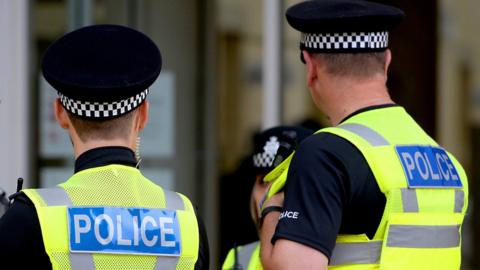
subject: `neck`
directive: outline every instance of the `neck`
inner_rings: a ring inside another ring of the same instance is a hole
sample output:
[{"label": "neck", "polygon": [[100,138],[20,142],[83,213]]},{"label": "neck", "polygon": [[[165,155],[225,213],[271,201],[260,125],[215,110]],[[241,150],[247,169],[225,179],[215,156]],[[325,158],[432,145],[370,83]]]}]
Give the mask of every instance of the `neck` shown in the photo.
[{"label": "neck", "polygon": [[366,107],[394,103],[390,97],[386,85],[386,80],[383,76],[378,76],[368,80],[339,79],[327,81],[326,85],[324,85],[325,93],[330,93],[326,99],[327,106],[325,112],[329,118],[333,126],[337,125],[345,118],[349,115],[358,110]]},{"label": "neck", "polygon": [[73,140],[74,151],[75,159],[76,159],[82,154],[85,152],[95,148],[113,146],[121,146],[126,147],[132,149],[132,151],[135,151],[134,147],[129,143],[125,140],[121,139],[111,139],[107,140],[90,140],[86,142],[83,142],[79,140]]}]

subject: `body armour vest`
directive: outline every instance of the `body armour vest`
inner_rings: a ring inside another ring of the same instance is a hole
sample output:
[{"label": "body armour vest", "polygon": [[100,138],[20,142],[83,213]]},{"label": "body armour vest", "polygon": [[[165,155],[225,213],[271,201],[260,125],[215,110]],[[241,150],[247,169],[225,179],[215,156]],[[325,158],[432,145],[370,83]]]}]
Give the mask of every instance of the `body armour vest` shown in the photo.
[{"label": "body armour vest", "polygon": [[[459,269],[461,264],[461,229],[468,203],[468,188],[467,177],[464,170],[455,157],[437,144],[410,116],[402,107],[390,107],[362,112],[351,117],[336,127],[325,128],[317,132],[332,133],[349,141],[362,153],[374,175],[381,192],[386,196],[386,205],[381,221],[372,240],[365,235],[338,235],[336,244],[329,262],[329,269],[355,270],[372,269],[405,270],[442,269]],[[268,198],[280,191],[285,183],[291,156],[265,177],[266,181],[273,182],[268,194]]]},{"label": "body armour vest", "polygon": [[146,178],[136,168],[120,165],[109,165],[81,171],[75,174],[67,181],[53,188],[23,190],[35,206],[38,216],[45,248],[54,269],[194,269],[199,250],[199,236],[198,225],[194,209],[189,199],[181,194],[163,189]]}]

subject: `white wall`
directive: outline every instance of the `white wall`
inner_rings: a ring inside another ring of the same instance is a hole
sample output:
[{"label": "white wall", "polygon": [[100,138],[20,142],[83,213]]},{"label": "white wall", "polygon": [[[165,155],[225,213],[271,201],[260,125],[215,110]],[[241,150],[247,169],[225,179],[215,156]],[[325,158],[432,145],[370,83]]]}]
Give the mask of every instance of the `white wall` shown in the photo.
[{"label": "white wall", "polygon": [[30,70],[29,63],[29,2],[26,0],[0,0],[0,187],[6,190],[8,194],[15,192],[16,186],[16,178],[23,177],[26,181],[24,186],[29,186],[28,183],[31,183],[29,167],[29,117],[31,98],[29,95],[29,74]]}]

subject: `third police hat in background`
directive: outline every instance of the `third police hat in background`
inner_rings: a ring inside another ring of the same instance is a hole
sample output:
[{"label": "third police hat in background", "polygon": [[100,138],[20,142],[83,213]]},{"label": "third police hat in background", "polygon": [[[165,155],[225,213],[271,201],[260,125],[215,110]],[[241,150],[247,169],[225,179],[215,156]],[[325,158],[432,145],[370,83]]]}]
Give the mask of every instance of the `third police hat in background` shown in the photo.
[{"label": "third police hat in background", "polygon": [[254,142],[253,166],[256,173],[268,173],[289,156],[303,140],[314,133],[312,130],[297,126],[278,126],[263,131],[255,136]]}]

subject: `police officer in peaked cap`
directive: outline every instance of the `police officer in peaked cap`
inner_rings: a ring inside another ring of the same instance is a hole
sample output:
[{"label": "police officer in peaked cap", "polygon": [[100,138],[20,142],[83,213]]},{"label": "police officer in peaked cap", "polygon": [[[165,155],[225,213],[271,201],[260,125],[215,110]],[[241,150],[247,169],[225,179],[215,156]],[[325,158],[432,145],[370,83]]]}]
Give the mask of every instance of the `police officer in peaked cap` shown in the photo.
[{"label": "police officer in peaked cap", "polygon": [[[251,157],[251,164],[253,168],[255,179],[250,198],[250,211],[253,221],[257,228],[260,226],[260,211],[258,203],[264,196],[270,185],[270,184],[263,181],[266,175],[267,175],[284,161],[296,148],[304,139],[313,134],[312,130],[298,126],[277,126],[263,131],[254,137],[254,150]],[[222,266],[222,270],[253,270],[262,269],[260,258],[260,243],[257,241],[241,246],[236,246],[230,250]]]},{"label": "police officer in peaked cap", "polygon": [[138,138],[145,127],[149,116],[149,104],[147,99],[151,86],[160,74],[162,61],[160,51],[150,38],[142,33],[124,26],[112,25],[96,25],[82,28],[66,34],[51,45],[43,56],[42,69],[44,77],[57,92],[58,97],[53,104],[57,123],[68,132],[72,142],[75,159],[74,175],[55,187],[39,189],[24,189],[15,196],[13,204],[0,221],[0,253],[3,258],[2,262],[20,268],[24,265],[32,265],[39,269],[209,269],[208,243],[204,227],[189,199],[184,195],[162,188],[144,176],[138,168]]},{"label": "police officer in peaked cap", "polygon": [[262,206],[261,249],[262,265],[266,269],[459,269],[461,263],[460,232],[468,201],[468,186],[466,174],[459,162],[424,131],[403,107],[391,100],[386,86],[388,70],[393,54],[388,48],[389,33],[404,17],[404,13],[395,7],[359,0],[318,0],[301,2],[287,9],[286,18],[291,27],[300,32],[300,49],[307,75],[307,84],[316,107],[328,117],[332,127],[322,129],[302,142],[290,161],[280,165],[286,172],[286,182],[282,185],[283,173],[264,178],[273,183]]}]

